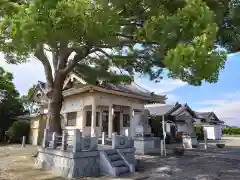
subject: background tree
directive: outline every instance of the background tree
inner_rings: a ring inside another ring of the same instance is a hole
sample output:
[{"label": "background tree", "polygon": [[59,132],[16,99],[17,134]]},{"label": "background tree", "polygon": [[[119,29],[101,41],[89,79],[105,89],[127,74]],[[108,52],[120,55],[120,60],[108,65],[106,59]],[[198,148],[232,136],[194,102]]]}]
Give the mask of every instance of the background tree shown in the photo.
[{"label": "background tree", "polygon": [[0,68],[0,91],[1,95],[0,104],[0,139],[1,141],[4,136],[4,133],[13,122],[15,117],[23,114],[24,113],[22,104],[21,103],[19,98],[19,94],[14,85],[12,81],[13,80],[13,76],[11,73],[7,72],[1,67]]},{"label": "background tree", "polygon": [[[160,77],[163,69],[167,69],[170,77],[180,79],[194,85],[200,85],[202,81],[213,82],[218,81],[219,70],[224,67],[225,56],[222,52],[215,50],[218,31],[218,23],[215,14],[203,0],[168,1],[164,0],[130,0],[55,0],[47,1],[43,0],[17,1],[2,0],[0,4],[1,23],[0,28],[1,50],[5,55],[6,60],[10,63],[23,63],[30,57],[34,57],[42,63],[45,71],[47,87],[49,125],[50,131],[60,131],[60,113],[62,102],[62,93],[63,83],[68,74],[74,70],[87,81],[93,83],[99,78],[112,82],[131,81],[134,73],[148,74],[151,80],[156,80]],[[111,71],[112,66],[123,71],[127,74],[117,74]],[[46,55],[47,50],[52,56]]]},{"label": "background tree", "polygon": [[23,105],[24,109],[26,113],[26,114],[31,115],[39,113],[39,104],[33,101],[31,97],[33,96],[34,90],[36,87],[36,85],[33,85],[33,87],[31,87],[28,91],[27,95],[25,95],[21,96],[21,101]]}]

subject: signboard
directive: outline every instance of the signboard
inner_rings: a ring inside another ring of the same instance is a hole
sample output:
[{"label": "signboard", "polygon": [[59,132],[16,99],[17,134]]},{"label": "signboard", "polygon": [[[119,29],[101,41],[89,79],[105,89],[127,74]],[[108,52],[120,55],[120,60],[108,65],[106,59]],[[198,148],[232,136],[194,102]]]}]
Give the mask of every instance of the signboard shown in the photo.
[{"label": "signboard", "polygon": [[78,99],[76,99],[74,100],[69,101],[67,99],[63,104],[62,108],[62,112],[67,112],[80,111],[83,105],[83,101]]}]

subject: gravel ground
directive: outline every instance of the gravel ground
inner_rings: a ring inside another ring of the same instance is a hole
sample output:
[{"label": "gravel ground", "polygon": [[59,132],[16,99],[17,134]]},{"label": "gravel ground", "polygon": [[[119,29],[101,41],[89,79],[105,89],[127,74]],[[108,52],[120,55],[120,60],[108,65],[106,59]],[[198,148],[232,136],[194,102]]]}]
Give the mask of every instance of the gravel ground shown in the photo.
[{"label": "gravel ground", "polygon": [[[202,150],[196,150],[186,151],[184,156],[180,157],[176,157],[169,155],[165,157],[157,156],[136,156],[140,161],[140,165],[141,167],[138,173],[136,173],[130,177],[124,178],[118,178],[118,180],[123,179],[130,179],[163,180],[232,180],[236,180],[240,179],[240,171],[239,167],[240,163],[240,138],[228,139],[230,138],[224,140],[226,144],[226,148],[222,149],[218,149],[214,148],[215,142],[211,142],[209,146],[209,150],[206,152]],[[0,146],[0,180],[64,180],[64,178],[58,177],[52,173],[35,169],[33,165],[34,163],[34,159],[31,155],[36,151],[36,147],[28,146],[25,148],[21,148],[20,145],[11,145],[7,146]],[[104,177],[92,178],[84,178],[89,180],[106,179],[113,179],[109,177],[103,176]]]}]

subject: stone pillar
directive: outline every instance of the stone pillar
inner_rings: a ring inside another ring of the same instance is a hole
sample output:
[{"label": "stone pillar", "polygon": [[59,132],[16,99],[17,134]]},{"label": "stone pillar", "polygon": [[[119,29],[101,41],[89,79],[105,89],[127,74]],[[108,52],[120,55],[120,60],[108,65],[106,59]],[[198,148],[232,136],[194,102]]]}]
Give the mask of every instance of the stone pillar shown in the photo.
[{"label": "stone pillar", "polygon": [[205,128],[204,131],[204,148],[206,151],[208,147],[207,142],[207,132]]},{"label": "stone pillar", "polygon": [[84,135],[85,134],[84,129],[86,126],[86,111],[83,107],[82,112],[82,120],[81,131],[83,134]]},{"label": "stone pillar", "polygon": [[99,116],[100,116],[99,119],[99,128],[101,129],[100,133],[102,133],[103,128],[102,117],[102,109],[100,109]]},{"label": "stone pillar", "polygon": [[112,148],[115,149],[116,147],[116,139],[117,133],[115,132],[113,133],[112,134]]},{"label": "stone pillar", "polygon": [[91,137],[96,137],[96,104],[95,99],[93,96],[92,103],[92,109],[91,124]]},{"label": "stone pillar", "polygon": [[163,137],[163,153],[165,157],[166,155],[166,130],[165,121],[165,117],[163,114],[162,119],[162,123]]},{"label": "stone pillar", "polygon": [[56,149],[57,145],[57,141],[56,132],[53,132],[52,137],[52,148],[55,149]]},{"label": "stone pillar", "polygon": [[114,112],[112,104],[110,107],[109,105],[109,112],[108,127],[108,138],[112,138],[113,126],[113,116]]},{"label": "stone pillar", "polygon": [[134,132],[131,131],[133,131],[131,125],[132,124],[131,121],[133,120],[134,116],[134,110],[132,106],[130,106],[129,109],[130,121],[128,133],[128,136],[132,136],[131,137],[135,136]]},{"label": "stone pillar", "polygon": [[81,151],[81,146],[82,132],[81,133],[79,129],[74,129],[73,140],[72,139],[73,143],[73,152],[77,152]]},{"label": "stone pillar", "polygon": [[44,148],[48,147],[48,129],[44,129],[44,134],[43,138],[42,147]]},{"label": "stone pillar", "polygon": [[102,145],[105,145],[106,133],[104,132],[102,132]]},{"label": "stone pillar", "polygon": [[25,147],[26,145],[26,136],[23,136],[22,139],[22,147]]},{"label": "stone pillar", "polygon": [[63,151],[67,149],[67,133],[64,129],[62,132],[62,139],[61,150],[63,150]]}]

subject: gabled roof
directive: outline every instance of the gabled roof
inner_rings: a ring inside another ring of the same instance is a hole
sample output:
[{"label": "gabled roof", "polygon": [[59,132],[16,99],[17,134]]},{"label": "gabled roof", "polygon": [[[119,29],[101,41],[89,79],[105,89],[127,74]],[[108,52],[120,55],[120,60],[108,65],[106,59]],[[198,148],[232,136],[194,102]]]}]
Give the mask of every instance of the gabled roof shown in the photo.
[{"label": "gabled roof", "polygon": [[158,104],[150,105],[146,105],[145,108],[148,109],[151,115],[160,116],[166,115],[177,116],[179,115],[186,110],[195,118],[197,118],[197,116],[193,110],[186,104],[181,104],[177,102],[175,105],[164,105]]},{"label": "gabled roof", "polygon": [[173,109],[175,105],[155,104],[148,104],[150,105],[146,105],[145,108],[148,109],[151,115],[159,116],[163,116],[164,115],[172,109]]},{"label": "gabled roof", "polygon": [[[75,74],[73,73],[71,74],[70,74],[68,78],[65,80],[63,93],[71,91],[71,88],[68,88],[68,84],[73,82],[74,80],[78,82],[82,86],[73,88],[76,89],[81,89],[81,92],[86,91],[94,90],[98,91],[105,90],[104,92],[108,91],[108,90],[112,92],[121,92],[122,95],[130,96],[131,95],[136,98],[148,100],[154,102],[158,102],[165,103],[166,96],[161,95],[157,95],[154,93],[141,87],[135,83],[133,82],[130,84],[118,83],[120,84],[114,84],[103,82],[97,81],[96,84],[89,84]],[[42,92],[46,92],[46,83],[42,82],[39,81],[37,86]],[[67,94],[74,94],[72,93],[64,93]]]},{"label": "gabled roof", "polygon": [[215,122],[224,123],[224,121],[219,120],[219,119],[214,112],[196,112],[197,116],[198,114],[199,119],[205,119],[207,123],[208,121],[210,123],[211,122]]}]

